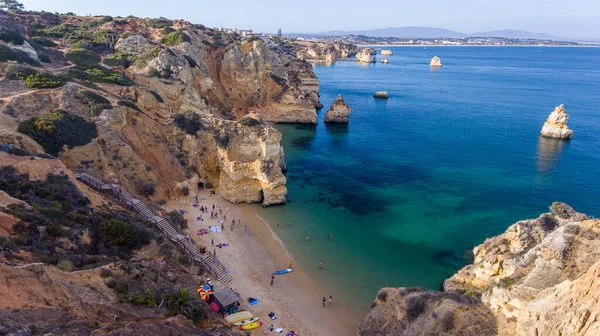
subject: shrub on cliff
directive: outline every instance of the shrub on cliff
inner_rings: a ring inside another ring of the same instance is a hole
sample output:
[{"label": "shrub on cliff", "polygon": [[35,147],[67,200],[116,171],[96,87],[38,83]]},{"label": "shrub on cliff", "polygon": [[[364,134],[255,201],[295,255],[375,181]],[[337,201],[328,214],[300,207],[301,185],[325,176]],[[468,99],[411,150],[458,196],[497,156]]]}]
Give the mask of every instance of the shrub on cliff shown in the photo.
[{"label": "shrub on cliff", "polygon": [[63,110],[56,110],[52,113],[44,114],[26,120],[20,123],[18,127],[18,131],[29,136],[42,146],[47,153],[56,156],[61,150],[64,144],[71,148],[88,144],[93,138],[97,137],[97,130],[95,125],[78,116],[69,113]]},{"label": "shrub on cliff", "polygon": [[173,224],[182,229],[187,229],[188,227],[188,222],[180,212],[176,210],[174,210],[166,214],[168,218]]},{"label": "shrub on cliff", "polygon": [[190,42],[191,38],[184,32],[180,29],[179,29],[175,31],[167,34],[161,41],[161,43],[163,43],[167,45],[176,45],[185,42]]},{"label": "shrub on cliff", "polygon": [[81,48],[76,48],[78,49],[73,49],[66,53],[65,56],[70,62],[78,66],[88,66],[95,65],[99,63],[101,59],[99,55],[95,52],[90,50]]},{"label": "shrub on cliff", "polygon": [[37,73],[29,75],[26,79],[26,83],[29,88],[34,89],[54,88],[62,86],[67,82],[62,76],[53,74],[45,73]]},{"label": "shrub on cliff", "polygon": [[6,43],[12,43],[16,45],[23,45],[23,44],[25,40],[19,33],[4,26],[0,26],[0,40],[5,42]]},{"label": "shrub on cliff", "polygon": [[186,288],[187,289],[180,289],[172,291],[167,294],[165,299],[167,308],[171,316],[181,315],[185,316],[195,322],[200,322],[206,318],[206,312],[202,307],[202,303],[194,294],[191,290]]},{"label": "shrub on cliff", "polygon": [[102,83],[113,84],[125,86],[129,86],[133,85],[133,81],[123,74],[119,72],[109,69],[103,67],[98,65],[94,65],[90,66],[77,66],[76,68],[68,70],[71,77],[83,80],[88,80],[93,82]]},{"label": "shrub on cliff", "polygon": [[5,72],[6,78],[12,80],[25,80],[28,76],[37,74],[38,73],[35,69],[25,66],[15,64],[11,64],[6,67]]},{"label": "shrub on cliff", "polygon": [[159,47],[155,47],[150,50],[138,56],[135,62],[136,68],[140,69],[145,68],[150,61],[155,58],[160,54],[161,49]]},{"label": "shrub on cliff", "polygon": [[39,62],[33,59],[26,53],[24,51],[13,49],[3,44],[0,44],[0,62],[15,61],[21,64],[28,64],[36,66],[40,66]]},{"label": "shrub on cliff", "polygon": [[128,100],[121,100],[116,103],[120,106],[124,106],[133,109],[137,111],[142,112],[140,108],[133,102]]},{"label": "shrub on cliff", "polygon": [[49,56],[44,54],[39,54],[41,55],[38,55],[39,60],[44,63],[50,63],[52,62],[50,57]]},{"label": "shrub on cliff", "polygon": [[187,112],[176,114],[174,118],[174,124],[179,128],[185,131],[187,134],[194,135],[202,128],[199,115],[191,111],[187,111]]},{"label": "shrub on cliff", "polygon": [[32,37],[30,40],[44,47],[53,47],[57,46],[57,44],[50,40],[46,38],[42,37]]},{"label": "shrub on cliff", "polygon": [[30,24],[28,32],[29,36],[44,36],[49,37],[62,38],[77,30],[76,26],[69,24],[62,24],[50,27],[46,27],[38,22]]},{"label": "shrub on cliff", "polygon": [[75,98],[81,101],[90,107],[90,111],[91,115],[96,116],[104,109],[112,109],[113,107],[109,100],[95,92],[85,89],[81,89],[75,94]]},{"label": "shrub on cliff", "polygon": [[153,180],[147,180],[145,181],[137,181],[136,184],[136,189],[138,193],[144,196],[149,196],[153,195],[155,191],[156,185]]},{"label": "shrub on cliff", "polygon": [[102,223],[101,226],[102,235],[108,243],[115,246],[124,247],[135,249],[147,244],[150,240],[151,236],[147,230],[141,227],[136,226],[117,219],[111,219]]},{"label": "shrub on cliff", "polygon": [[127,68],[128,67],[132,64],[132,55],[125,53],[119,52],[105,56],[102,63],[108,66],[119,66]]},{"label": "shrub on cliff", "polygon": [[147,19],[146,24],[150,27],[160,29],[167,27],[169,27],[172,25],[172,21],[168,19],[164,18],[155,18],[153,19]]}]

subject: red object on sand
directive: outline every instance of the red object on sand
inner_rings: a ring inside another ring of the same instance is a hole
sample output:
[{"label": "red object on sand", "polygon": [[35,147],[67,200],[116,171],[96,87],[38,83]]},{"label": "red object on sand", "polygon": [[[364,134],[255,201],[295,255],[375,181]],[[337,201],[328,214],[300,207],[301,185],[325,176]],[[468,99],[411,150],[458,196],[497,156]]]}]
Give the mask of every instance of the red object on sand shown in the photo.
[{"label": "red object on sand", "polygon": [[219,308],[215,302],[212,302],[210,305],[214,312],[219,312]]}]

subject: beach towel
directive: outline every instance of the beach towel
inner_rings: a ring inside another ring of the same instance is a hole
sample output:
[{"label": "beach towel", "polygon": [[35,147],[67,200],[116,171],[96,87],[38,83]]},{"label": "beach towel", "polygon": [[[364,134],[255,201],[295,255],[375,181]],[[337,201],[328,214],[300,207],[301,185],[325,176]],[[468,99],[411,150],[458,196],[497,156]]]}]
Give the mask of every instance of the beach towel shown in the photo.
[{"label": "beach towel", "polygon": [[258,304],[260,301],[258,299],[254,299],[252,300],[248,303],[252,306]]},{"label": "beach towel", "polygon": [[210,226],[210,231],[213,232],[221,232],[221,227],[217,226]]}]

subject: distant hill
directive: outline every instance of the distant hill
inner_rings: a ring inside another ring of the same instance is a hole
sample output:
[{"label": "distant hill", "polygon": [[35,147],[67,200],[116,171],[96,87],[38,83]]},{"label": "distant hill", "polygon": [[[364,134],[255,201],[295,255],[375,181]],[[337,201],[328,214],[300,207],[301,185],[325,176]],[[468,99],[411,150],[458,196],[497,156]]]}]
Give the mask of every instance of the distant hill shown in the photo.
[{"label": "distant hill", "polygon": [[441,28],[409,26],[411,27],[393,27],[368,30],[346,31],[330,31],[321,33],[318,35],[348,35],[348,34],[369,36],[372,37],[387,37],[410,38],[439,38],[462,37],[466,36],[466,34]]},{"label": "distant hill", "polygon": [[535,33],[517,30],[503,30],[484,32],[479,32],[471,34],[464,33],[441,28],[427,27],[408,26],[406,27],[393,27],[367,30],[345,31],[328,31],[312,35],[328,36],[335,35],[362,35],[372,37],[386,37],[409,38],[445,38],[468,37],[490,37],[549,40],[564,41],[575,40],[571,38],[563,37],[542,33]]},{"label": "distant hill", "polygon": [[529,39],[552,40],[573,40],[569,38],[557,36],[544,33],[534,33],[525,31],[515,30],[497,30],[499,31],[480,32],[469,34],[469,36],[486,37],[495,37],[510,38]]}]

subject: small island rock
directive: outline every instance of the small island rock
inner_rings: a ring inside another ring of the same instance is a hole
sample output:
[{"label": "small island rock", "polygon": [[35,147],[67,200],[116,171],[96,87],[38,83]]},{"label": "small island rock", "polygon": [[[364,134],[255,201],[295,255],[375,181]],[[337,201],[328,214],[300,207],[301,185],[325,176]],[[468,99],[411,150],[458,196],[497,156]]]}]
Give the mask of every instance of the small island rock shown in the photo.
[{"label": "small island rock", "polygon": [[377,91],[373,96],[373,97],[378,98],[382,98],[386,99],[389,98],[389,95],[387,91]]},{"label": "small island rock", "polygon": [[434,56],[431,61],[430,64],[431,67],[442,67],[441,59],[437,56]]},{"label": "small island rock", "polygon": [[573,131],[568,128],[567,124],[569,117],[564,108],[563,104],[559,105],[555,109],[549,116],[544,124],[540,134],[545,137],[560,139],[571,139],[573,136]]},{"label": "small island rock", "polygon": [[356,55],[356,58],[359,63],[372,63],[376,62],[376,56],[371,57],[372,53],[370,48],[362,48],[364,49],[359,49],[359,50]]},{"label": "small island rock", "polygon": [[325,122],[345,123],[349,123],[349,116],[352,109],[346,104],[341,95],[338,96],[334,101],[332,105],[329,109],[325,117]]}]

